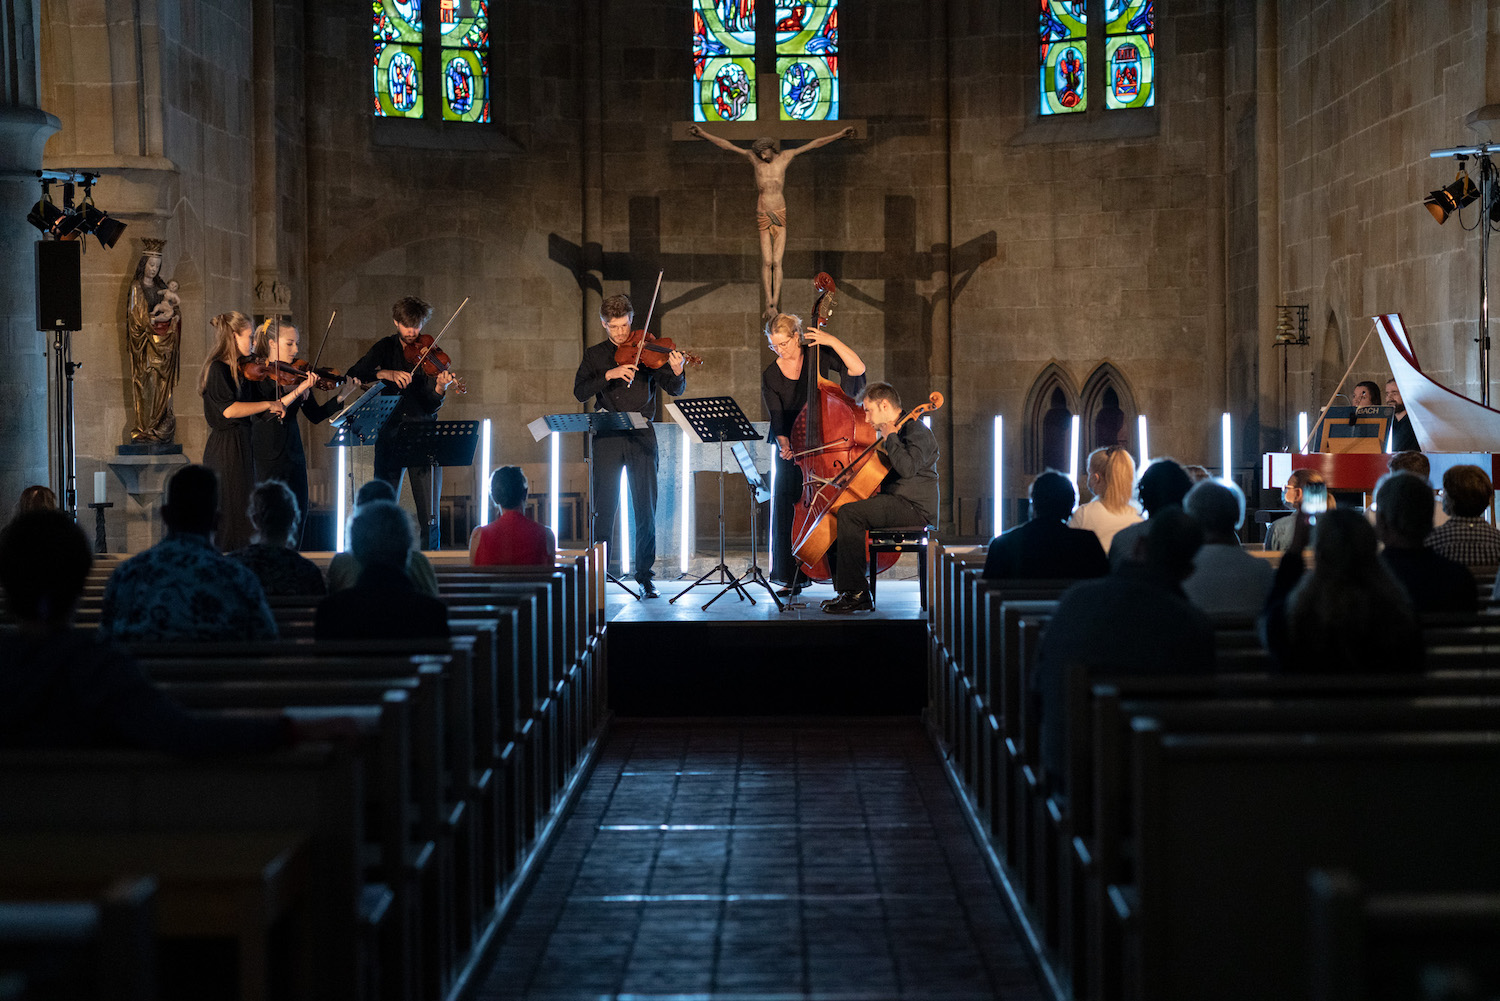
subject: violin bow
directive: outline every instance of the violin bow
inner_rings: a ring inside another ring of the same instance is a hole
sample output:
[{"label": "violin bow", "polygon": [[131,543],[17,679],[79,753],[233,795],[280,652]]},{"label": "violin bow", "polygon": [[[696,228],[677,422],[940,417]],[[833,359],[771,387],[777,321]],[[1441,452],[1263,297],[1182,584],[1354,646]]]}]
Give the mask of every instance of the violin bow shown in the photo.
[{"label": "violin bow", "polygon": [[335,308],[332,312],[317,353],[310,366],[310,369],[315,370],[324,348],[326,347],[326,342],[337,315],[337,311]]},{"label": "violin bow", "polygon": [[642,337],[637,351],[637,355],[634,364],[639,365],[639,361],[643,351],[646,338],[649,334],[649,327],[657,300],[664,275],[664,268],[659,271],[658,279],[648,311],[646,322],[642,329]]},{"label": "violin bow", "polygon": [[415,374],[417,370],[430,352],[435,348],[437,343],[450,327],[470,299],[466,296],[440,331],[438,335],[432,339],[431,343],[422,351],[412,369],[411,374]]}]

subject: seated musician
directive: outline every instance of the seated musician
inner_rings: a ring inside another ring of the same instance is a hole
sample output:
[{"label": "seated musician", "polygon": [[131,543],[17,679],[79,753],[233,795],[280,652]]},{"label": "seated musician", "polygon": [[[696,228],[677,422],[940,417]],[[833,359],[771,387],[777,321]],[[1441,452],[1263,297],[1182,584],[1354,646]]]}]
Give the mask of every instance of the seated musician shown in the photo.
[{"label": "seated musician", "polygon": [[217,552],[212,536],[221,517],[218,474],[204,465],[188,465],[177,471],[168,482],[161,513],[168,534],[162,541],[126,561],[112,574],[106,587],[99,629],[100,638],[124,641],[202,640],[213,641],[276,639],[277,629],[258,579],[243,563]]},{"label": "seated musician", "polygon": [[490,497],[501,510],[501,515],[489,524],[476,527],[471,534],[469,548],[471,564],[477,566],[512,566],[551,565],[555,560],[556,542],[552,530],[529,518],[524,511],[530,485],[522,468],[513,465],[498,468],[491,474]]},{"label": "seated musician", "polygon": [[331,594],[318,605],[314,633],[319,640],[349,640],[443,638],[450,636],[445,603],[416,590],[404,570],[415,541],[410,516],[393,501],[375,501],[360,506],[350,523],[351,548],[362,570],[355,586]]},{"label": "seated musician", "polygon": [[991,540],[982,576],[988,579],[1063,579],[1099,577],[1109,572],[1109,563],[1096,534],[1089,530],[1069,528],[1065,523],[1075,506],[1076,493],[1070,479],[1055,470],[1047,470],[1038,476],[1030,488],[1031,516],[1029,521]]},{"label": "seated musician", "polygon": [[16,634],[0,636],[0,747],[129,747],[187,755],[269,750],[298,741],[352,733],[352,722],[343,719],[300,724],[283,717],[211,716],[187,712],[148,681],[127,651],[73,628],[74,611],[92,562],[90,541],[69,516],[54,509],[21,513],[0,535],[0,583],[9,611],[19,627]]},{"label": "seated musician", "polygon": [[878,382],[867,385],[859,398],[868,422],[874,426],[879,437],[878,450],[890,470],[875,495],[845,504],[837,509],[837,544],[828,552],[838,596],[822,603],[825,612],[843,614],[874,609],[866,574],[868,529],[933,524],[939,505],[937,464],[938,448],[935,436],[919,419],[900,423],[904,413],[898,393],[889,383]]}]

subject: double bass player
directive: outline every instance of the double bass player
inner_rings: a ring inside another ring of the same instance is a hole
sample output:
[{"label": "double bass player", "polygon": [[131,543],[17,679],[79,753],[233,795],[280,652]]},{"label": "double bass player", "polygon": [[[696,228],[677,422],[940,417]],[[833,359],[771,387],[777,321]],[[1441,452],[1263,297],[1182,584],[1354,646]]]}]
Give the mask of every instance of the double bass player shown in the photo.
[{"label": "double bass player", "polygon": [[858,398],[866,419],[874,427],[880,440],[877,446],[889,468],[878,492],[865,499],[846,503],[837,509],[837,542],[829,555],[837,596],[822,603],[823,610],[833,615],[873,610],[866,570],[866,533],[868,529],[933,524],[939,505],[937,464],[938,444],[931,430],[919,420],[902,421],[904,414],[898,392],[888,383],[878,382],[867,385]]}]

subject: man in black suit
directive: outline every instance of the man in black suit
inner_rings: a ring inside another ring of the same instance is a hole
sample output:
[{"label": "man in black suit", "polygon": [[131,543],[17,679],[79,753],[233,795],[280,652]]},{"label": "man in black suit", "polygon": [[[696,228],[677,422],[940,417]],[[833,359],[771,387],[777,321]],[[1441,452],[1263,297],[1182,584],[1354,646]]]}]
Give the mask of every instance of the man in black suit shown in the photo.
[{"label": "man in black suit", "polygon": [[1103,576],[1108,573],[1109,563],[1096,534],[1090,530],[1069,528],[1066,522],[1076,503],[1076,494],[1072,483],[1061,473],[1049,469],[1036,478],[1030,489],[1032,520],[997,537],[990,544],[983,574],[988,579],[1077,579]]}]

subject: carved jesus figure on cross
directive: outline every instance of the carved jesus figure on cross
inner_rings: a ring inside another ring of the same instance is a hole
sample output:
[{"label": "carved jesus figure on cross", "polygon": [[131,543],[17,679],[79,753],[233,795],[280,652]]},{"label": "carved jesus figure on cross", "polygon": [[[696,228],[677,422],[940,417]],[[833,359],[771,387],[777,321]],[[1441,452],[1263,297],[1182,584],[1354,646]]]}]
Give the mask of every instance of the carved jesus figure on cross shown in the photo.
[{"label": "carved jesus figure on cross", "polygon": [[786,239],[786,202],[784,196],[786,169],[791,160],[798,155],[855,134],[854,127],[847,127],[837,132],[810,141],[796,149],[783,151],[775,139],[759,138],[747,149],[708,132],[697,125],[687,128],[690,135],[705,139],[717,146],[746,158],[754,169],[758,193],[757,206],[757,220],[762,260],[762,281],[765,303],[764,316],[769,317],[779,312],[779,298],[782,281],[782,263]]}]

